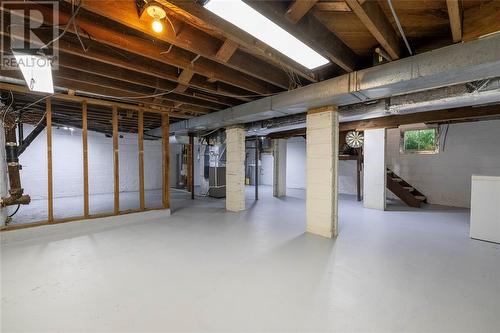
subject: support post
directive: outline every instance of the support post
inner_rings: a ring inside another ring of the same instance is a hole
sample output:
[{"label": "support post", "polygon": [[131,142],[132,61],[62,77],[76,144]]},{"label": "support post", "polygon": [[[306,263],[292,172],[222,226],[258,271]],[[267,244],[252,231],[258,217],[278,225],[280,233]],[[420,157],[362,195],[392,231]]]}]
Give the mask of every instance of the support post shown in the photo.
[{"label": "support post", "polygon": [[255,200],[258,200],[258,196],[259,178],[259,139],[256,135],[255,140]]},{"label": "support post", "polygon": [[88,125],[87,106],[87,102],[83,100],[82,105],[82,134],[83,156],[83,189],[84,211],[84,217],[89,217],[90,213],[89,212],[89,190],[88,167]]},{"label": "support post", "polygon": [[162,167],[163,171],[162,176],[163,180],[162,193],[162,203],[164,209],[170,209],[170,193],[169,170],[170,166],[169,165],[170,160],[169,159],[169,115],[164,113],[162,116]]},{"label": "support post", "polygon": [[331,238],[338,234],[338,180],[339,128],[338,109],[334,105],[325,107],[309,110],[306,118],[307,134],[307,200],[306,204],[307,208],[307,231],[311,233]]},{"label": "support post", "polygon": [[120,211],[119,192],[119,156],[118,133],[118,113],[117,106],[112,106],[112,117],[113,139],[113,153],[114,159],[113,157],[114,171],[114,214],[118,215]]},{"label": "support post", "polygon": [[47,167],[48,175],[47,173],[48,187],[48,192],[47,196],[48,206],[48,222],[54,222],[53,201],[53,183],[52,152],[52,108],[51,99],[50,97],[46,99],[46,125],[47,131],[46,129],[47,141]]},{"label": "support post", "polygon": [[188,158],[188,184],[189,190],[191,194],[191,199],[194,200],[194,138],[191,134],[189,137]]},{"label": "support post", "polygon": [[287,139],[274,139],[273,142],[273,197],[282,197],[286,196],[286,175],[287,143]]},{"label": "support post", "polygon": [[140,209],[145,211],[145,194],[144,171],[144,115],[143,111],[138,111],[138,152],[139,174],[139,193]]},{"label": "support post", "polygon": [[383,129],[373,129],[364,131],[364,150],[363,203],[364,207],[379,210],[385,210],[386,204],[386,178],[387,176],[385,158],[385,152],[386,130],[382,128]]},{"label": "support post", "polygon": [[241,211],[245,209],[245,184],[244,180],[245,174],[245,131],[243,127],[239,126],[234,126],[226,128],[226,149],[227,153],[226,166],[226,210],[236,212]]},{"label": "support post", "polygon": [[357,189],[357,201],[361,201],[362,200],[361,195],[361,182],[362,162],[362,148],[357,148],[356,153],[357,153],[356,166]]}]

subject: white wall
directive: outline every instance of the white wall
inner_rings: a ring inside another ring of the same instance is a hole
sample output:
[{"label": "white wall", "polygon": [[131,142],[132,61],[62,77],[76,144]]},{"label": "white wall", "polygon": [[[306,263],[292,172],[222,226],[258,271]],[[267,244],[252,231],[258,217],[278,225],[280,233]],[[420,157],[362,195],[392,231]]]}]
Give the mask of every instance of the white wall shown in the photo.
[{"label": "white wall", "polygon": [[[53,173],[54,197],[59,197],[83,195],[83,173],[82,150],[82,139],[80,130],[76,130],[72,133],[66,130],[58,129],[53,127]],[[112,138],[107,138],[104,134],[88,131],[89,177],[89,190],[91,194],[106,193],[113,193],[113,157]],[[21,174],[22,185],[26,193],[34,199],[47,198],[47,164],[46,131],[44,130],[33,142],[20,157],[20,161],[23,167]],[[125,137],[119,139],[120,177],[120,192],[138,191],[138,155],[137,134],[121,134]],[[154,141],[144,140],[145,169],[145,190],[161,189],[162,183],[162,166],[161,157],[162,151],[161,140]],[[25,136],[34,128],[25,124]]]},{"label": "white wall", "polygon": [[363,206],[366,208],[384,210],[386,206],[386,164],[385,160],[386,138],[386,133],[385,129],[371,129],[364,132],[364,152],[363,183]]},{"label": "white wall", "polygon": [[[399,129],[391,129],[387,131],[387,165],[393,169],[400,176],[427,196],[429,203],[461,207],[470,207],[470,200],[471,178],[472,174],[495,176],[500,176],[500,120],[485,121],[455,124],[450,125],[444,150],[434,155],[399,154]],[[442,130],[441,142],[442,144],[444,134]]]},{"label": "white wall", "polygon": [[[286,178],[287,188],[306,189],[306,140],[300,137],[287,139],[287,173]],[[338,177],[339,189],[339,193],[356,195],[356,161],[339,161],[339,173]],[[262,181],[262,184],[272,186],[273,168],[272,155],[262,155],[263,172],[261,177]]]}]

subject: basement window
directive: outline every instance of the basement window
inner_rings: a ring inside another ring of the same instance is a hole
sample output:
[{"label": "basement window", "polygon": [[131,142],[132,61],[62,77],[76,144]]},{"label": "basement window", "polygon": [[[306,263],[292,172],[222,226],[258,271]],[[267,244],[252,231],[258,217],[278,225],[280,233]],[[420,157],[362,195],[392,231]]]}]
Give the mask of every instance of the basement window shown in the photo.
[{"label": "basement window", "polygon": [[401,129],[400,132],[401,133],[400,150],[401,153],[408,153],[431,154],[435,154],[439,152],[438,135],[438,128],[412,128],[410,129]]},{"label": "basement window", "polygon": [[206,9],[243,30],[300,64],[311,70],[330,63],[327,59],[302,42],[272,21],[251,7],[240,0],[210,0],[205,6]]}]

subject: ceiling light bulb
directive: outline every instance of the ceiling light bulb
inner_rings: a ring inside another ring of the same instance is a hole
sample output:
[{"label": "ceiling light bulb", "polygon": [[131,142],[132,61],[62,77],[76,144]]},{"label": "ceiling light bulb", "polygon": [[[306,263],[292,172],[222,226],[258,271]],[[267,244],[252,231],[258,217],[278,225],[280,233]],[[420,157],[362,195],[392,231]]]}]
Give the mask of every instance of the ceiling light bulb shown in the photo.
[{"label": "ceiling light bulb", "polygon": [[161,20],[155,19],[152,24],[152,29],[157,33],[161,33],[163,30],[163,24],[159,21]]}]

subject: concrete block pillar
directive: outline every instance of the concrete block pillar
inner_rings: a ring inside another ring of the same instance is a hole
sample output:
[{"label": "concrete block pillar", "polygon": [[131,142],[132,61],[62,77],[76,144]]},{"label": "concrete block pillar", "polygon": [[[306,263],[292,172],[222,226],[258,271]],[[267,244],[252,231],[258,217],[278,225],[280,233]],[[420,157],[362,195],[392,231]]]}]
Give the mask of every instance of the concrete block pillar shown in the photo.
[{"label": "concrete block pillar", "polygon": [[307,231],[311,233],[330,238],[338,235],[338,153],[338,132],[339,128],[338,111],[337,107],[333,106],[329,106],[316,109],[309,110],[306,121],[307,131],[307,197],[306,201],[307,209]]},{"label": "concrete block pillar", "polygon": [[273,197],[282,197],[286,196],[286,165],[287,139],[274,139],[273,142],[273,152],[274,162],[273,171]]},{"label": "concrete block pillar", "polygon": [[237,126],[233,126],[226,129],[226,210],[235,212],[245,210],[245,165],[245,131],[243,127]]},{"label": "concrete block pillar", "polygon": [[386,133],[385,129],[364,130],[364,150],[363,199],[363,204],[365,208],[381,210],[385,210],[386,204],[386,164],[385,159]]}]

